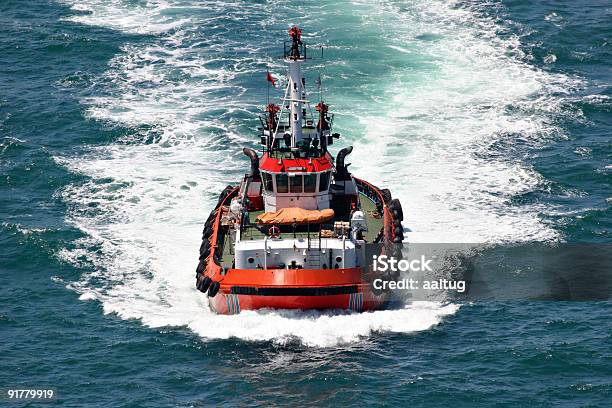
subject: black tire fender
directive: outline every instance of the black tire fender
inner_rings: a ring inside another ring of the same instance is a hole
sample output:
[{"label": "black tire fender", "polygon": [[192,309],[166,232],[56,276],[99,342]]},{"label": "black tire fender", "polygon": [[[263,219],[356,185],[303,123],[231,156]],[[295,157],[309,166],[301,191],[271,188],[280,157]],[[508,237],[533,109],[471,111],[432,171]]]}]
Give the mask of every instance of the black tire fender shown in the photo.
[{"label": "black tire fender", "polygon": [[220,283],[216,281],[215,281],[211,283],[209,288],[208,289],[208,296],[211,297],[215,297],[218,292],[220,288]]},{"label": "black tire fender", "polygon": [[398,220],[403,221],[404,216],[403,215],[403,210],[401,204],[401,202],[397,199],[392,199],[391,202],[389,206],[392,210],[395,218],[400,219]]},{"label": "black tire fender", "polygon": [[203,231],[202,237],[203,235],[203,239],[207,239],[211,237],[213,233],[213,231],[212,226],[207,226]]},{"label": "black tire fender", "polygon": [[391,193],[389,189],[381,189],[380,191],[384,201],[384,203],[388,205],[391,200],[392,200],[392,196]]},{"label": "black tire fender", "polygon": [[210,252],[210,243],[208,239],[204,239],[200,247],[200,255],[204,255],[204,253],[207,257]]},{"label": "black tire fender", "polygon": [[207,276],[205,276],[202,280],[198,282],[196,286],[199,291],[203,293],[206,293],[210,286],[212,282],[212,280]]},{"label": "black tire fender", "polygon": [[225,188],[220,194],[217,205],[216,207],[218,208],[223,202],[228,195],[233,191],[234,187],[233,187],[230,185],[229,185],[225,187]]}]

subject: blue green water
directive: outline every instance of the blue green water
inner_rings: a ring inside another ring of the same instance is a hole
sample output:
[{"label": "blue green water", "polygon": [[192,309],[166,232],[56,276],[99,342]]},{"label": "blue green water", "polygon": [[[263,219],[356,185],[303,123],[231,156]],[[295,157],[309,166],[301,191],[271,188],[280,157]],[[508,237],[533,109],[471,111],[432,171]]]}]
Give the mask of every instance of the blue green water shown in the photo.
[{"label": "blue green water", "polygon": [[612,6],[611,2],[441,1],[304,1],[298,7],[287,1],[237,2],[84,0],[80,1],[1,0],[0,13],[0,387],[56,387],[59,403],[68,406],[152,406],[381,404],[423,406],[610,406],[612,402],[611,302],[547,301],[409,302],[401,309],[364,314],[263,312],[219,317],[210,312],[205,297],[195,290],[193,280],[202,223],[221,189],[242,175],[248,164],[240,149],[256,143],[257,112],[266,101],[265,72],[284,73],[278,56],[288,25],[300,24],[311,47],[325,45],[324,61],[313,60],[307,72],[308,86],[319,73],[343,144],[354,144],[351,171],[388,188],[402,201],[409,242],[557,242],[606,244],[612,242],[612,84]]}]

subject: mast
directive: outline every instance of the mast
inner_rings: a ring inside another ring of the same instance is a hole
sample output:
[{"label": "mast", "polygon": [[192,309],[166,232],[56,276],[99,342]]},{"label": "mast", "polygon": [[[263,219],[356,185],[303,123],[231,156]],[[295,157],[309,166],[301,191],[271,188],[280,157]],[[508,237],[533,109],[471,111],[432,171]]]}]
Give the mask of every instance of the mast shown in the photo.
[{"label": "mast", "polygon": [[[314,114],[306,95],[305,82],[302,71],[302,65],[308,58],[306,53],[307,49],[301,38],[302,31],[296,25],[288,30],[290,41],[284,41],[283,61],[288,65],[288,79],[280,108],[268,101],[265,111],[265,117],[260,117],[262,124],[261,143],[264,147],[264,152],[272,153],[278,150],[285,152],[291,151],[296,158],[302,155],[325,154],[329,145],[333,144],[333,138],[339,138],[339,133],[332,133],[333,115],[328,113],[328,105],[323,102],[320,73],[315,82],[318,88],[319,96],[319,102],[316,107],[319,117],[318,124],[314,125]],[[274,83],[274,80],[268,70],[267,78],[268,82]],[[307,109],[309,115],[307,119]]]},{"label": "mast", "polygon": [[296,148],[298,144],[303,138],[302,127],[303,119],[303,110],[302,106],[305,101],[302,99],[303,95],[303,80],[301,70],[301,65],[305,59],[305,50],[301,38],[301,31],[296,25],[289,30],[289,35],[292,41],[290,51],[285,54],[284,60],[289,66],[289,90],[290,88],[289,98],[284,101],[290,103],[290,117],[289,119],[291,131],[291,147]]}]

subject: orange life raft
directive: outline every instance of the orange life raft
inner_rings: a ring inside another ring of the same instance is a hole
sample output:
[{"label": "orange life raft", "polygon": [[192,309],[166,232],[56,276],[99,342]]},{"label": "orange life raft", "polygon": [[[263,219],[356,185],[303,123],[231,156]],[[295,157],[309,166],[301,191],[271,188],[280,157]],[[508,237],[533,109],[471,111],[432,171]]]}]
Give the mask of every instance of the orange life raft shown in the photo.
[{"label": "orange life raft", "polygon": [[283,208],[275,212],[267,212],[260,215],[256,219],[257,223],[265,225],[271,225],[269,224],[280,225],[301,224],[308,224],[306,223],[316,224],[331,220],[334,216],[334,212],[333,209],[316,210],[308,210],[296,207],[291,207],[287,208]]}]

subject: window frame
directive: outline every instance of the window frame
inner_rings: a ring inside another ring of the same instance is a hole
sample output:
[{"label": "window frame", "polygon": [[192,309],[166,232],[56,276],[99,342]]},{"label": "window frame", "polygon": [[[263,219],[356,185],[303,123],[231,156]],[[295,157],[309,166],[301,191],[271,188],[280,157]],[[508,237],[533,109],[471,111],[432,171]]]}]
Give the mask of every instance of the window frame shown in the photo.
[{"label": "window frame", "polygon": [[[318,174],[318,192],[323,192],[328,190],[329,188],[330,183],[331,179],[331,172],[329,171],[325,171]],[[324,175],[327,175],[324,177],[327,177],[326,184],[327,184],[323,190],[322,185],[322,183]]]},{"label": "window frame", "polygon": [[[269,192],[273,192],[275,191],[274,186],[274,178],[272,173],[261,171],[261,174],[262,182],[264,186],[264,191]],[[268,177],[268,182],[266,182],[266,177]]]},{"label": "window frame", "polygon": [[[317,193],[317,187],[318,173],[307,173],[303,174],[303,191],[305,194],[308,193]],[[314,183],[312,183],[312,190],[307,192],[306,188],[307,184],[306,183],[306,179],[307,177],[312,178],[314,178]]]},{"label": "window frame", "polygon": [[[289,174],[288,177],[288,187],[289,193],[294,194],[301,194],[304,192],[303,185],[303,174],[299,173],[301,174]],[[299,187],[299,191],[293,191],[294,186],[292,180],[295,178],[299,178],[300,180]]]},{"label": "window frame", "polygon": [[[289,177],[287,173],[276,173],[274,178],[276,186],[276,192],[281,194],[285,194],[289,193]],[[284,187],[285,191],[281,191],[279,181],[280,176],[285,178],[285,182]]]}]

